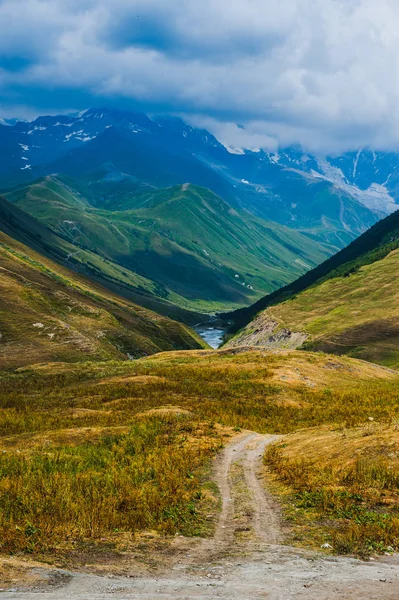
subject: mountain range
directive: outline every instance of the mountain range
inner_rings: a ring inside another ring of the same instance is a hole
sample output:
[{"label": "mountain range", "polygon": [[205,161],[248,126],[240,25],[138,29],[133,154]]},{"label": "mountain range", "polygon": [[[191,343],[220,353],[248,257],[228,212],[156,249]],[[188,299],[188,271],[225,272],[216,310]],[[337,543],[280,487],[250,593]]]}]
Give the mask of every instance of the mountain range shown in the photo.
[{"label": "mountain range", "polygon": [[25,183],[49,174],[64,174],[80,181],[85,191],[97,203],[111,203],[116,195],[121,199],[144,187],[163,188],[187,182],[208,188],[235,208],[239,207],[257,216],[301,231],[329,245],[332,251],[342,248],[380,218],[394,211],[398,197],[399,156],[394,153],[378,153],[368,150],[336,157],[316,157],[294,146],[272,153],[261,149],[228,148],[206,130],[194,128],[175,117],[149,117],[141,113],[105,109],[90,109],[74,115],[44,116],[30,122],[17,122],[11,125],[0,125],[0,149],[4,158],[0,167],[0,187],[4,189]]}]

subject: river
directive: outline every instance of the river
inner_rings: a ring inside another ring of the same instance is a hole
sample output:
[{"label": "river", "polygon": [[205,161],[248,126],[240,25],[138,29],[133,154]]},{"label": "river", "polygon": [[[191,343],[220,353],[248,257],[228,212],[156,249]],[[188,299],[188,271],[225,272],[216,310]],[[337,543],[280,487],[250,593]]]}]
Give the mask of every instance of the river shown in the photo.
[{"label": "river", "polygon": [[223,341],[223,337],[225,333],[225,329],[215,326],[211,324],[202,324],[195,327],[196,332],[207,342],[209,346],[216,349],[219,348]]}]

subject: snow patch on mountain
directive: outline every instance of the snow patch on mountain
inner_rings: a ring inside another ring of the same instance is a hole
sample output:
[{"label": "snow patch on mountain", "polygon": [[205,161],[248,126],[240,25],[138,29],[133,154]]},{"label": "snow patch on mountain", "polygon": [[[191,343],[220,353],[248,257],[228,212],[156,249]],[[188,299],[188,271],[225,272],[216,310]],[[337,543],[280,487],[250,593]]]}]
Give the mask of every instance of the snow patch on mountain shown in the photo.
[{"label": "snow patch on mountain", "polygon": [[395,202],[394,198],[390,195],[388,189],[383,185],[374,182],[367,190],[359,190],[357,187],[354,196],[366,206],[373,210],[377,210],[386,214],[390,214],[398,210],[398,206]]},{"label": "snow patch on mountain", "polygon": [[80,136],[76,136],[76,139],[80,141],[85,142],[92,141],[90,140],[96,139],[97,136],[95,135],[91,136],[86,134],[87,135]]},{"label": "snow patch on mountain", "polygon": [[280,155],[277,153],[273,154],[270,154],[268,155],[271,162],[278,164],[280,159]]},{"label": "snow patch on mountain", "polygon": [[240,155],[244,155],[245,153],[245,151],[241,148],[234,148],[224,144],[223,145],[230,154]]},{"label": "snow patch on mountain", "polygon": [[357,154],[354,164],[353,174],[353,178],[357,177],[356,176],[359,159],[360,156],[363,150],[361,149],[360,149]]},{"label": "snow patch on mountain", "polygon": [[44,131],[48,128],[47,127],[39,126],[35,126],[35,127],[27,132],[28,135],[32,135],[33,134],[37,131]]},{"label": "snow patch on mountain", "polygon": [[[332,165],[325,160],[317,159],[317,161],[320,171],[311,170],[311,174],[316,178],[320,178],[333,183],[335,187],[350,195],[371,210],[380,212],[386,215],[393,213],[398,209],[398,206],[386,187],[377,183],[372,183],[366,190],[362,190],[356,186],[349,183],[345,177],[341,169]],[[354,174],[356,173],[357,165],[357,160],[354,167]]]},{"label": "snow patch on mountain", "polygon": [[91,141],[97,137],[96,135],[91,136],[82,129],[82,130],[77,131],[73,131],[72,133],[66,135],[64,139],[64,142],[68,142],[73,138],[80,141],[85,142]]}]

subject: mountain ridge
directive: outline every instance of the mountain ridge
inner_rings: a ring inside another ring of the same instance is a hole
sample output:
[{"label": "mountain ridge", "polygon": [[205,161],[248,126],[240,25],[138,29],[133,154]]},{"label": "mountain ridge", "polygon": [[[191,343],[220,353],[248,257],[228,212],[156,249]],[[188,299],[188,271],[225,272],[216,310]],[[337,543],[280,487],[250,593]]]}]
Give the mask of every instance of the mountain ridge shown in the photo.
[{"label": "mountain ridge", "polygon": [[398,342],[399,338],[399,288],[397,283],[399,247],[399,210],[379,222],[346,248],[291,284],[262,299],[251,307],[223,316],[233,321],[231,332],[237,334],[228,342],[228,346],[255,345],[271,347],[305,348],[353,356],[391,366],[397,366],[399,362]]},{"label": "mountain ridge", "polygon": [[102,257],[95,252],[83,249],[59,235],[38,220],[0,196],[0,231],[20,242],[42,255],[82,275],[135,303],[163,315],[190,325],[194,325],[205,318],[203,313],[186,309],[173,304],[158,295],[154,282],[140,276]]},{"label": "mountain ridge", "polygon": [[166,350],[205,347],[199,337],[185,326],[139,306],[54,262],[0,231],[0,367],[13,368],[28,364],[46,362],[80,362],[104,360],[126,360],[140,357]]}]

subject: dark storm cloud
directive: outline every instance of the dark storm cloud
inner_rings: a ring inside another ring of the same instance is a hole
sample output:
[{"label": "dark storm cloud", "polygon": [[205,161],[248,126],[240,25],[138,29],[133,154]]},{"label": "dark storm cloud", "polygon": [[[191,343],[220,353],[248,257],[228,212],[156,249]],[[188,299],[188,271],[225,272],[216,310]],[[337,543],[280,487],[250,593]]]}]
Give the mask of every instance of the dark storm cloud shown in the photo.
[{"label": "dark storm cloud", "polygon": [[399,98],[399,36],[398,32],[399,4],[394,0],[179,0],[0,0],[0,77],[2,112],[7,115],[13,112],[29,113],[107,104],[184,114],[194,122],[205,124],[231,145],[256,147],[299,142],[312,149],[331,151],[371,144],[382,148],[397,146],[399,141],[399,120],[397,109]]}]

